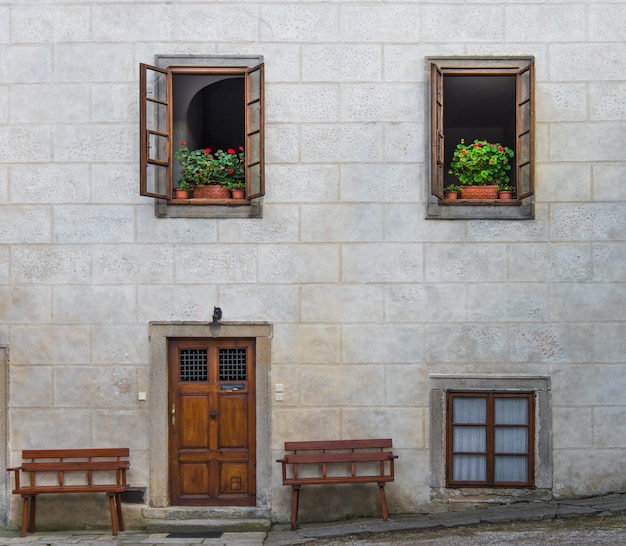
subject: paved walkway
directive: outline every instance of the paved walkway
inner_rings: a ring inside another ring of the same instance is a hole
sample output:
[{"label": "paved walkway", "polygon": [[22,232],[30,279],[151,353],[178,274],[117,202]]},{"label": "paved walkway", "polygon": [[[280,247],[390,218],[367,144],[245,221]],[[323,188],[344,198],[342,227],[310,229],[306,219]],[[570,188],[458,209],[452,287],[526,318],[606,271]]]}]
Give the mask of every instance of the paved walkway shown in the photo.
[{"label": "paved walkway", "polygon": [[190,535],[180,536],[165,533],[153,534],[137,531],[125,531],[116,538],[105,532],[90,532],[84,531],[49,533],[35,533],[21,539],[18,532],[0,531],[0,546],[16,545],[31,546],[64,546],[68,545],[121,546],[186,546],[202,545],[227,546],[286,546],[304,544],[314,539],[369,533],[455,527],[483,523],[521,521],[588,516],[602,517],[626,514],[626,493],[593,498],[516,504],[505,506],[494,506],[416,515],[392,516],[386,523],[378,518],[365,519],[331,524],[304,524],[296,531],[291,531],[288,524],[276,524],[269,533],[260,532],[242,533],[223,533],[220,537],[194,536]]}]

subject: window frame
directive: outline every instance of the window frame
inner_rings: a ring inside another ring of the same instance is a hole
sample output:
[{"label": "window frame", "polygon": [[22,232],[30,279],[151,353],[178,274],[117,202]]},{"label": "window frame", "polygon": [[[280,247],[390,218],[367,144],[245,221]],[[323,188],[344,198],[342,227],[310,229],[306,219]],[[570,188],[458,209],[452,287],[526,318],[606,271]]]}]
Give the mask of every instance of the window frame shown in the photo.
[{"label": "window frame", "polygon": [[[427,201],[427,218],[464,219],[523,219],[534,218],[534,120],[535,116],[534,101],[534,57],[480,58],[458,57],[428,57],[427,62],[427,77],[430,83],[427,109],[429,113],[428,118],[430,139],[429,166],[430,171]],[[516,199],[508,200],[444,200],[445,150],[444,114],[445,102],[443,87],[445,76],[516,76],[515,95],[516,110],[515,145]]]},{"label": "window frame", "polygon": [[[446,483],[447,487],[534,487],[534,452],[535,392],[457,391],[447,391],[446,448]],[[467,427],[484,426],[486,433],[486,445],[484,451],[471,454],[483,454],[486,458],[486,477],[484,481],[454,479],[454,455],[465,454],[469,452],[456,451],[453,440],[455,427]],[[512,424],[496,423],[495,400],[504,398],[513,399],[526,399],[528,404],[527,423],[513,425],[517,428],[523,427],[527,429],[527,451],[523,453],[497,453],[495,445],[495,432],[497,428],[513,426]],[[497,481],[495,477],[495,459],[499,456],[518,456],[520,455],[527,456],[527,481]],[[453,408],[456,398],[484,398],[486,402],[486,423],[473,423],[456,421]]]},{"label": "window frame", "polygon": [[[260,207],[256,201],[265,194],[264,157],[264,65],[262,57],[212,56],[157,56],[157,66],[140,63],[140,195],[157,198],[157,216],[175,216],[198,217],[198,212],[189,211],[185,214],[171,214],[170,205],[187,209],[203,205],[217,206],[225,205],[222,217],[239,216],[247,217],[260,215]],[[244,79],[244,109],[246,196],[244,200],[226,199],[222,200],[192,199],[177,200],[173,198],[173,106],[173,77],[178,74],[242,75]],[[163,77],[162,89],[150,89],[149,82],[150,71]],[[159,188],[149,188],[149,168],[159,169]],[[166,114],[150,116],[149,111],[151,106],[164,109]],[[233,209],[243,205],[252,205],[249,211],[237,214]],[[253,148],[259,154],[252,157]],[[154,146],[153,141],[160,141],[160,145]],[[151,156],[152,149],[156,149],[155,155]]]}]

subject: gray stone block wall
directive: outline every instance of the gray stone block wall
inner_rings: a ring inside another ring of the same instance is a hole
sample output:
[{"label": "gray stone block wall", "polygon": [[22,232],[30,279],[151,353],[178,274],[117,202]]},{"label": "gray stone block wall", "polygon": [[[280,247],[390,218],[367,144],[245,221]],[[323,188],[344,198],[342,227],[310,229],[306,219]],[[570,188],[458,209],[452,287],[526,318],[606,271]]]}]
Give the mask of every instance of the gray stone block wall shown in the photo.
[{"label": "gray stone block wall", "polygon": [[[561,5],[517,1],[472,3],[267,1],[174,3],[152,0],[136,3],[65,0],[41,0],[35,4],[9,0],[0,5],[0,345],[7,347],[6,384],[0,415],[9,424],[0,451],[13,464],[24,448],[98,446],[111,441],[132,447],[131,483],[150,485],[151,405],[148,323],[158,321],[210,321],[213,305],[220,305],[228,322],[269,322],[273,328],[268,381],[270,457],[260,463],[271,487],[259,493],[278,520],[289,517],[289,497],[274,462],[286,440],[391,435],[399,455],[396,482],[387,487],[391,512],[413,512],[431,500],[432,446],[429,378],[434,374],[550,377],[552,393],[552,495],[589,495],[625,490],[623,430],[626,419],[626,184],[626,83],[626,9],[622,2],[568,1]],[[156,54],[263,55],[266,69],[266,191],[261,219],[155,218],[153,199],[138,196],[138,63],[154,64]],[[535,56],[535,218],[531,220],[426,220],[428,127],[426,56]],[[303,518],[320,519],[376,512],[375,498],[360,490],[339,506],[322,496],[303,510]],[[273,401],[273,384],[284,383],[284,401]],[[0,497],[0,521],[10,512]],[[148,392],[148,402],[137,401],[139,391]]]}]

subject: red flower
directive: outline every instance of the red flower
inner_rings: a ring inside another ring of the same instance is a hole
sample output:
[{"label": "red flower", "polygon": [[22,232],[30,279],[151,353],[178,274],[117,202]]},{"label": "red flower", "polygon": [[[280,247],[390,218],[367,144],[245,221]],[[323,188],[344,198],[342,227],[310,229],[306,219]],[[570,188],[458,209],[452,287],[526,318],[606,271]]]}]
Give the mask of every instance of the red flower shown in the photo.
[{"label": "red flower", "polygon": [[244,150],[243,146],[239,146],[239,150],[241,151],[245,151]]},{"label": "red flower", "polygon": [[230,154],[234,154],[236,153],[234,149],[230,148],[226,151]]},{"label": "red flower", "polygon": [[462,151],[461,149],[461,154],[464,155],[466,155],[467,152],[464,148]]},{"label": "red flower", "polygon": [[491,145],[492,147],[496,147],[496,144],[492,143]]},{"label": "red flower", "polygon": [[234,171],[233,169],[229,169],[228,172],[229,175],[232,175]]},{"label": "red flower", "polygon": [[181,146],[185,146],[185,141],[181,140],[180,143]]},{"label": "red flower", "polygon": [[209,148],[205,148],[204,151],[205,154],[209,154],[211,151],[211,149]]},{"label": "red flower", "polygon": [[498,149],[499,151],[503,151],[504,149],[504,147],[503,146],[499,146]]}]

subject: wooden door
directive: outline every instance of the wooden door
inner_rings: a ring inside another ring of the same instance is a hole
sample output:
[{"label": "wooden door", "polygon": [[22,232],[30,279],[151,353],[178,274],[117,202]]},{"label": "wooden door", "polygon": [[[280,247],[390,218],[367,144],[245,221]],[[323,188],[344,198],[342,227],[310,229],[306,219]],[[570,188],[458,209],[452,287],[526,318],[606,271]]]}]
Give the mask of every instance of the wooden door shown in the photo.
[{"label": "wooden door", "polygon": [[255,445],[256,425],[255,402],[255,339],[184,338],[169,340],[169,452],[170,496],[172,505],[256,505]]}]

